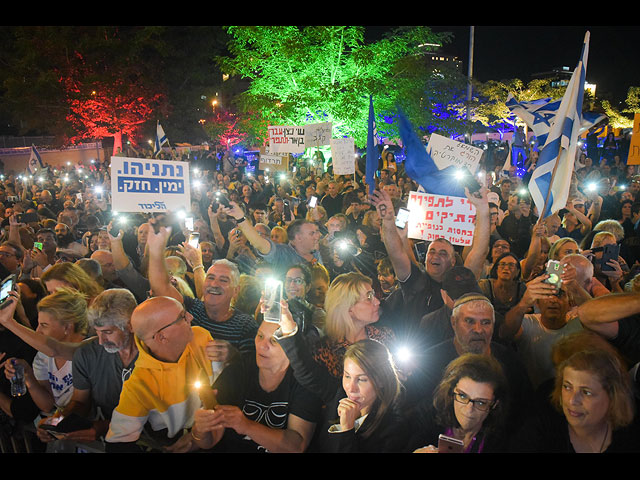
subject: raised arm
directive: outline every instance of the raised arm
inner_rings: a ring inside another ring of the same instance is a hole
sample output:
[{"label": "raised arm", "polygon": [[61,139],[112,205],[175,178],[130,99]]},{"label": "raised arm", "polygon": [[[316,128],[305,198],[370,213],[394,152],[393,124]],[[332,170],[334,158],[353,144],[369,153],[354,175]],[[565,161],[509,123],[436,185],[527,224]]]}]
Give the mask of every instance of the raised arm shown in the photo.
[{"label": "raised arm", "polygon": [[616,337],[618,333],[618,321],[627,317],[640,314],[640,294],[636,293],[615,293],[591,299],[578,307],[578,316],[584,327],[610,339]]},{"label": "raised arm", "polygon": [[478,196],[469,193],[468,189],[465,187],[465,193],[469,202],[475,206],[476,212],[475,228],[472,247],[465,259],[464,266],[472,271],[477,279],[481,279],[485,260],[489,252],[490,230],[490,215],[487,194],[488,192],[486,187],[482,187]]},{"label": "raised arm", "polygon": [[269,241],[262,237],[250,222],[244,218],[244,213],[240,207],[234,202],[230,202],[231,208],[222,207],[225,213],[238,221],[238,226],[252,246],[259,252],[264,255],[268,254],[271,249],[271,245]]},{"label": "raised arm", "polygon": [[165,262],[164,250],[171,233],[171,227],[160,227],[157,234],[153,226],[149,230],[147,241],[147,245],[149,256],[148,276],[152,292],[154,296],[165,296],[173,298],[177,300],[181,303],[183,302],[183,297],[175,287],[171,285],[170,278]]},{"label": "raised arm", "polygon": [[405,246],[402,238],[398,232],[395,223],[395,213],[392,201],[387,192],[375,190],[370,198],[371,202],[377,210],[381,220],[382,228],[382,238],[397,277],[401,281],[405,281],[410,276],[411,270],[411,261],[409,256],[405,250]]},{"label": "raised arm", "polygon": [[520,301],[505,314],[504,322],[499,331],[499,336],[503,339],[511,340],[518,337],[521,331],[522,323],[524,316],[534,304],[537,300],[541,299],[548,298],[555,293],[555,287],[543,281],[549,276],[545,274],[537,277],[527,283],[526,291]]}]

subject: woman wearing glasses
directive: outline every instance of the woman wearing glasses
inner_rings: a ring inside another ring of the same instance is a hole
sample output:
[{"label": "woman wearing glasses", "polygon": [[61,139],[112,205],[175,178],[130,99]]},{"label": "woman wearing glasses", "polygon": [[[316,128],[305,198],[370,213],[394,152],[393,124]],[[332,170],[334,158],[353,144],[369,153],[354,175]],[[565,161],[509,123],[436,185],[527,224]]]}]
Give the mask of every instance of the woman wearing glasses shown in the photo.
[{"label": "woman wearing glasses", "polygon": [[311,270],[305,265],[299,264],[291,267],[287,270],[284,280],[284,291],[295,321],[305,334],[310,332],[318,337],[324,327],[326,316],[324,309],[315,306],[308,302],[307,297],[312,284],[312,277]]},{"label": "woman wearing glasses", "polygon": [[462,441],[461,451],[465,453],[494,453],[504,451],[506,438],[504,432],[507,404],[507,383],[500,364],[490,356],[477,354],[464,354],[448,365],[441,381],[434,393],[432,407],[416,417],[413,426],[415,430],[408,447],[416,453],[437,453],[440,434]]},{"label": "woman wearing glasses", "polygon": [[520,262],[516,255],[510,252],[506,252],[499,256],[496,260],[489,274],[489,278],[480,280],[479,285],[486,297],[489,298],[494,307],[494,311],[499,314],[504,315],[515,305],[520,301],[526,290],[526,286],[521,278],[521,269]]}]

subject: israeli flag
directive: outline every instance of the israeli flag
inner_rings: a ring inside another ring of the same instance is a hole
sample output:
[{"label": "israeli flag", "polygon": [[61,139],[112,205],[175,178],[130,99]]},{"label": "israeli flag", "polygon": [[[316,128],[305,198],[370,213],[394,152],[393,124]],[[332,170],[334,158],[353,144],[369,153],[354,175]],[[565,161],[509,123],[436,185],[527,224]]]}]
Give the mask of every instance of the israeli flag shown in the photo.
[{"label": "israeli flag", "polygon": [[164,143],[168,143],[168,140],[161,126],[158,121],[157,125],[157,129],[155,141],[154,146],[154,158],[159,153]]},{"label": "israeli flag", "polygon": [[30,158],[28,164],[28,170],[31,175],[35,174],[38,169],[44,169],[44,165],[42,161],[41,157],[39,153],[33,144],[31,147],[31,153]]},{"label": "israeli flag", "polygon": [[532,175],[529,185],[529,190],[540,215],[543,219],[565,207],[569,192],[574,165],[578,137],[582,123],[582,110],[590,33],[586,32],[581,57],[572,75],[570,82],[553,118],[548,118],[549,126],[549,132],[538,159],[537,166]]},{"label": "israeli flag", "polygon": [[[518,116],[532,130],[538,141],[539,149],[544,146],[548,137],[551,125],[560,107],[561,100],[553,101],[549,98],[524,102],[517,102],[513,96],[509,94],[506,105],[512,113]],[[579,133],[580,135],[598,123],[607,118],[606,115],[594,112],[584,112],[582,118]]]}]

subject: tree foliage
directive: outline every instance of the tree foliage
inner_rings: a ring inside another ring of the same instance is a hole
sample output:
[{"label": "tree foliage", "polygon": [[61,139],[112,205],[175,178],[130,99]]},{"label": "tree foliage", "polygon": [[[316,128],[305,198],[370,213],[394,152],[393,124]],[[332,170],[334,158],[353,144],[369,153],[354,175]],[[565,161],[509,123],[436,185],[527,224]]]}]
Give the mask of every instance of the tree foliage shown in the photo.
[{"label": "tree foliage", "polygon": [[419,45],[441,42],[446,36],[433,34],[427,27],[403,28],[378,41],[367,44],[364,40],[364,28],[356,26],[230,26],[225,29],[230,36],[229,55],[217,58],[224,71],[250,81],[248,88],[238,99],[236,106],[241,114],[248,117],[244,123],[251,138],[257,141],[265,141],[266,125],[296,125],[331,121],[334,128],[334,136],[351,136],[360,147],[366,143],[369,96],[373,95],[377,113],[394,112],[396,103],[410,92],[422,92],[426,80],[408,67],[419,64],[407,60],[425,55],[429,50]]}]

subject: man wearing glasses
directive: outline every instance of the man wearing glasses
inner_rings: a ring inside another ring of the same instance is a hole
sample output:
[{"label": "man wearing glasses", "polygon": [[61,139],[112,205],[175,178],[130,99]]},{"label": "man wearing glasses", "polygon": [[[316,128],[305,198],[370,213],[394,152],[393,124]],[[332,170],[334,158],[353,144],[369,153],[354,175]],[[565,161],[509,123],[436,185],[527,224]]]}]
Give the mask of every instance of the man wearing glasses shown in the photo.
[{"label": "man wearing glasses", "polygon": [[21,267],[24,254],[24,251],[22,247],[10,241],[4,241],[0,246],[0,265],[4,268],[0,268],[0,277],[4,278],[11,274],[17,274]]},{"label": "man wearing glasses", "polygon": [[141,304],[132,312],[131,323],[139,355],[130,378],[124,384],[119,403],[113,413],[106,439],[106,452],[132,452],[144,450],[184,453],[193,449],[193,437],[184,431],[192,427],[195,411],[201,407],[197,386],[197,381],[204,381],[203,389],[212,383],[213,375],[212,365],[206,353],[206,346],[212,339],[211,335],[201,327],[191,326],[192,317],[177,300],[169,297],[152,297]]}]

